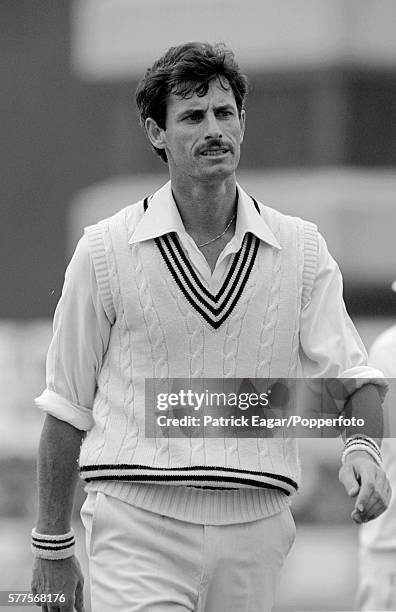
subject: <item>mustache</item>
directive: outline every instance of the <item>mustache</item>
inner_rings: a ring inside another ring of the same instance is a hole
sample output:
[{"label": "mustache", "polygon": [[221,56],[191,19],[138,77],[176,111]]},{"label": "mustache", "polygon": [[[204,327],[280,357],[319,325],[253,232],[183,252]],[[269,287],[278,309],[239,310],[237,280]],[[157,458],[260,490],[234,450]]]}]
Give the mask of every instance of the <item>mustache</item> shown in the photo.
[{"label": "mustache", "polygon": [[233,148],[231,144],[222,140],[223,139],[212,139],[200,147],[199,150],[200,153],[211,149],[219,148],[223,148],[233,152]]}]

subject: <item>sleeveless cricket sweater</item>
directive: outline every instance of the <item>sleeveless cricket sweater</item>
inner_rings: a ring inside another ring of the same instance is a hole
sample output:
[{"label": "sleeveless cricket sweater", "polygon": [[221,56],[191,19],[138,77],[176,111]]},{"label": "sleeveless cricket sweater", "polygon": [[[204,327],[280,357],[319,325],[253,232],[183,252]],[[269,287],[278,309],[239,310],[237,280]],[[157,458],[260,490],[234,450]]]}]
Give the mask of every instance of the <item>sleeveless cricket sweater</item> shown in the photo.
[{"label": "sleeveless cricket sweater", "polygon": [[104,491],[141,507],[194,522],[226,523],[253,520],[279,511],[298,489],[300,476],[297,442],[294,438],[249,438],[145,437],[145,379],[246,378],[296,377],[300,375],[299,348],[299,325],[301,309],[309,298],[315,276],[317,260],[317,229],[313,224],[278,212],[252,200],[282,247],[277,249],[246,232],[240,251],[232,256],[228,272],[217,294],[212,295],[198,277],[175,232],[140,242],[128,244],[149,203],[147,199],[122,210],[113,216],[85,229],[89,244],[103,306],[112,326],[109,343],[98,378],[93,411],[94,424],[83,442],[80,455],[80,474],[90,488]]}]

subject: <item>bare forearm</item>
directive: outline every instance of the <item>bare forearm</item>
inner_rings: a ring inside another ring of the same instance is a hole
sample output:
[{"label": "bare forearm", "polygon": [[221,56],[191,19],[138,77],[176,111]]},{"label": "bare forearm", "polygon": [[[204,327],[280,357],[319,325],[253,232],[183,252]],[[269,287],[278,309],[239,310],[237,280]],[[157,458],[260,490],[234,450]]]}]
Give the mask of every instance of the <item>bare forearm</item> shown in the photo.
[{"label": "bare forearm", "polygon": [[54,534],[67,533],[70,529],[71,517],[76,486],[78,478],[78,459],[81,443],[84,433],[65,422],[47,415],[41,435],[38,458],[38,518],[36,528],[39,533]]},{"label": "bare forearm", "polygon": [[345,437],[347,438],[356,434],[360,434],[368,436],[374,439],[380,447],[383,434],[383,411],[379,391],[375,384],[367,384],[358,389],[349,399],[345,406],[344,414],[348,418],[354,417],[357,419],[362,419],[365,424],[361,427],[347,427],[345,433]]}]

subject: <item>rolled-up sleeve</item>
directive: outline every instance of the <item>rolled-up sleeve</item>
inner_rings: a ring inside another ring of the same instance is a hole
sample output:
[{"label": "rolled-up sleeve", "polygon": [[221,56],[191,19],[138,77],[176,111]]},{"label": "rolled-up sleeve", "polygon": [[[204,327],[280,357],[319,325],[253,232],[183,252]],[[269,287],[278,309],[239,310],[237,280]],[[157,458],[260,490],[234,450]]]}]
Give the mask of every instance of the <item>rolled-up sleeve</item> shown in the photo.
[{"label": "rolled-up sleeve", "polygon": [[86,235],[79,242],[65,274],[65,278],[61,297],[56,308],[53,324],[53,337],[48,351],[46,363],[46,389],[35,400],[36,406],[57,418],[68,422],[80,430],[88,430],[93,426],[92,408],[97,387],[97,377],[102,365],[104,356],[107,350],[110,335],[111,325],[104,310],[101,300]]},{"label": "rolled-up sleeve", "polygon": [[382,398],[386,395],[387,387],[387,382],[382,371],[368,365],[368,356],[361,339],[346,310],[343,298],[343,286],[342,277],[337,264],[328,251],[325,240],[319,234],[317,269],[310,299],[301,312],[300,331],[301,360],[304,377],[341,378],[352,380],[347,386],[349,395],[365,384],[372,383],[377,386]]}]

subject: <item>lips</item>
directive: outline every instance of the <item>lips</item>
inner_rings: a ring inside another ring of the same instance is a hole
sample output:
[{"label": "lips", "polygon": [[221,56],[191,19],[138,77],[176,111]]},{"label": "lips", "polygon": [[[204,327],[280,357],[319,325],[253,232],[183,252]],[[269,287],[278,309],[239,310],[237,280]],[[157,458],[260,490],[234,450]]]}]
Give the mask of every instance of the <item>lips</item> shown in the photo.
[{"label": "lips", "polygon": [[211,147],[213,148],[204,149],[200,154],[204,156],[210,157],[214,157],[219,156],[225,154],[229,151],[229,149],[224,147]]}]

